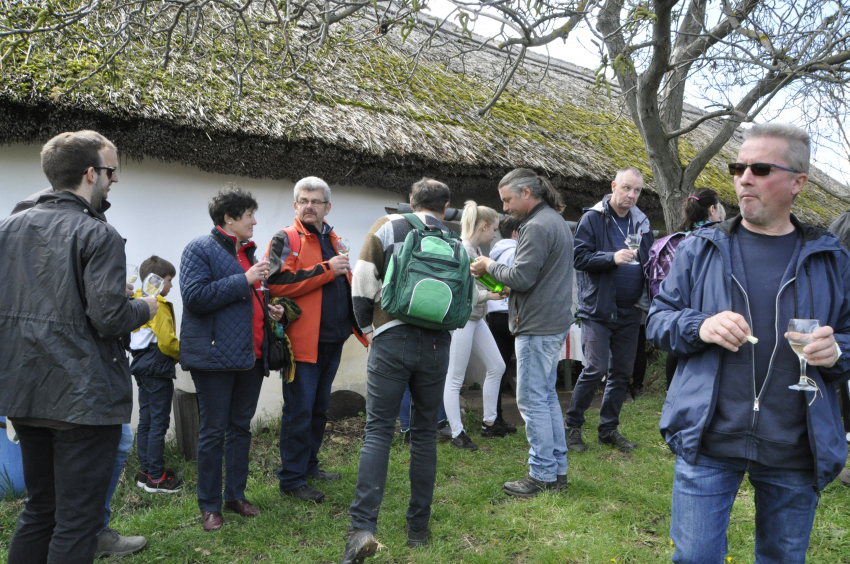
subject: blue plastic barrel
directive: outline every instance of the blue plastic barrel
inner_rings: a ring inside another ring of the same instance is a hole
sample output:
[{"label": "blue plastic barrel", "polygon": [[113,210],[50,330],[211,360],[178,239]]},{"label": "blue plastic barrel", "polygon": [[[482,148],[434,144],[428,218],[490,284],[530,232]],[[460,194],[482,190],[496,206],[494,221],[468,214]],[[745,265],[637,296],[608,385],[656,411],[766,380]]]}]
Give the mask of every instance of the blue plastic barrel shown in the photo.
[{"label": "blue plastic barrel", "polygon": [[24,494],[25,488],[23,473],[21,452],[20,445],[10,441],[7,435],[5,427],[6,418],[0,415],[0,421],[3,423],[0,427],[0,498],[4,498],[8,496],[20,496]]}]

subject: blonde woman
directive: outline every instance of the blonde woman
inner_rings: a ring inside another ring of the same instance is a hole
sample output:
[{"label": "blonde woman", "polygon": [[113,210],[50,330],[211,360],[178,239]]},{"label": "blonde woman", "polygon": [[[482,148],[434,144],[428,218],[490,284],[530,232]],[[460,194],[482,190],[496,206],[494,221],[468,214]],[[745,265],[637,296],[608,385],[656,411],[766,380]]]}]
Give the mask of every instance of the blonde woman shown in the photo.
[{"label": "blonde woman", "polygon": [[[506,432],[504,426],[495,424],[500,383],[506,367],[495,341],[483,318],[487,311],[487,301],[501,299],[502,295],[491,292],[476,281],[477,298],[470,318],[466,325],[453,333],[450,351],[450,357],[444,392],[444,404],[452,433],[452,447],[468,450],[477,450],[477,445],[470,440],[464,430],[460,411],[459,396],[470,357],[472,353],[483,362],[486,368],[486,375],[483,388],[484,424],[481,431],[482,437],[492,437],[505,436]],[[487,245],[492,241],[499,226],[499,216],[492,208],[477,205],[474,201],[466,201],[461,221],[461,237],[469,258],[474,260],[481,255],[479,245]]]}]

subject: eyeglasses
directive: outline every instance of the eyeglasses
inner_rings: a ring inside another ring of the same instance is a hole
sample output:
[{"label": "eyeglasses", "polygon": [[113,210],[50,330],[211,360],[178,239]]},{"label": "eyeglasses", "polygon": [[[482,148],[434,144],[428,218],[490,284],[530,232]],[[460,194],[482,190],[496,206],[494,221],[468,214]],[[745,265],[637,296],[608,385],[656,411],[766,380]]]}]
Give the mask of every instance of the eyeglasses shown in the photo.
[{"label": "eyeglasses", "polygon": [[[89,168],[91,168],[97,170],[105,170],[107,171],[106,175],[108,180],[112,180],[113,173],[115,172],[116,168],[112,167],[94,166],[93,166]],[[88,172],[87,168],[85,172],[84,170],[84,174]]]},{"label": "eyeglasses", "polygon": [[299,206],[304,207],[310,204],[314,207],[317,207],[328,203],[330,202],[319,200],[311,200],[301,199],[296,202]]},{"label": "eyeglasses", "polygon": [[800,173],[800,171],[787,167],[770,163],[752,163],[748,164],[740,163],[729,163],[728,167],[730,175],[737,176],[742,176],[748,167],[749,167],[754,176],[763,177],[769,175],[774,168],[775,168],[795,173]]}]

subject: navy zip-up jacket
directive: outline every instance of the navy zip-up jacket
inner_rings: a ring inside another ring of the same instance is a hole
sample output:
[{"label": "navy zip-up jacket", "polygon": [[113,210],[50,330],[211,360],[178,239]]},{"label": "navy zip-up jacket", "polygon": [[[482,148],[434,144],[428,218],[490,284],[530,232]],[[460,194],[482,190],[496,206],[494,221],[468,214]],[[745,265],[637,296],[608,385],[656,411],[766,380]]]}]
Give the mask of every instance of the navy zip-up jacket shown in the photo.
[{"label": "navy zip-up jacket", "polygon": [[[618,268],[613,257],[617,251],[609,233],[609,225],[614,213],[608,204],[612,194],[607,194],[601,202],[590,208],[583,208],[584,213],[577,227],[574,240],[574,266],[576,271],[578,305],[576,317],[604,322],[612,322],[617,320],[616,291],[613,271]],[[638,260],[642,265],[647,262],[654,239],[649,220],[641,210],[634,206],[630,210],[631,218],[635,223],[637,231],[642,234]],[[643,301],[648,295],[648,290],[645,286]]]},{"label": "navy zip-up jacket", "polygon": [[[847,448],[834,384],[850,379],[850,354],[842,354],[835,365],[829,368],[808,366],[807,374],[823,392],[813,399],[813,392],[798,392],[770,385],[770,371],[756,412],[752,369],[743,364],[729,362],[728,351],[718,345],[704,343],[698,335],[704,320],[720,312],[733,310],[734,292],[742,292],[733,271],[731,235],[742,221],[739,216],[707,229],[700,229],[680,244],[669,273],[652,304],[647,322],[647,337],[658,347],[679,356],[679,364],[663,408],[660,430],[671,451],[692,465],[697,462],[703,437],[717,410],[718,401],[724,402],[722,408],[730,420],[751,421],[750,427],[730,433],[731,441],[737,441],[744,435],[751,446],[776,445],[799,431],[763,423],[782,416],[777,410],[798,399],[792,394],[805,394],[805,413],[805,424],[814,463],[813,485],[823,490],[845,466]],[[802,236],[802,242],[782,283],[778,301],[779,309],[793,307],[795,312],[779,311],[777,316],[819,320],[822,326],[831,326],[841,351],[850,351],[850,257],[833,235],[822,229],[802,224],[792,214],[791,221]],[[737,401],[730,394],[720,392],[721,380],[728,384],[730,375],[740,382]],[[786,327],[777,327],[776,342],[782,344]],[[782,293],[792,291],[794,295],[785,300]]]},{"label": "navy zip-up jacket", "polygon": [[[180,335],[180,363],[184,371],[194,371],[249,370],[255,365],[253,326],[253,302],[257,297],[245,278],[245,271],[236,258],[236,248],[232,241],[222,235],[217,228],[213,228],[210,235],[196,238],[187,245],[182,254],[180,266],[180,291],[184,307]],[[262,349],[266,375],[268,376],[267,343],[264,339]],[[246,254],[250,263],[255,264],[254,248],[248,248]]]}]

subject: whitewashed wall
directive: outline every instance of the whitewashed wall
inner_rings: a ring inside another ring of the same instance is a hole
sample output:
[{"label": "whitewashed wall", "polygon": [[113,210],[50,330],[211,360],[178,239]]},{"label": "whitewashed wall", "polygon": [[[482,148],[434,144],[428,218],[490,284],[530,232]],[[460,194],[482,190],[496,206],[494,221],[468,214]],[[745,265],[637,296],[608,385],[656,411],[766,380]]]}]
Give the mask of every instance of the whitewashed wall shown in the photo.
[{"label": "whitewashed wall", "polygon": [[[249,179],[236,176],[206,173],[191,167],[146,159],[142,162],[123,161],[118,174],[119,182],[113,185],[108,198],[112,205],[107,215],[109,221],[127,240],[127,261],[137,265],[152,254],[158,254],[178,267],[182,249],[194,238],[209,233],[212,223],[207,211],[207,201],[225,182],[234,182],[251,192],[259,204],[254,240],[263,251],[276,231],[293,223],[293,182]],[[396,193],[363,187],[332,185],[332,208],[327,220],[339,235],[350,239],[352,267],[369,228],[376,219],[385,213],[384,206],[394,206],[404,197]],[[0,145],[0,217],[7,215],[17,202],[48,186],[40,165],[40,145]],[[350,389],[365,396],[366,349],[352,337],[344,349],[342,362],[334,384],[334,389]],[[257,414],[258,419],[279,416],[282,403],[281,381],[276,372],[264,382]],[[178,280],[168,299],[174,304],[179,324],[182,314]],[[194,392],[189,374],[178,371],[177,387]],[[322,177],[322,170],[314,170],[312,174]],[[137,421],[137,413],[134,409],[133,426]]]}]

